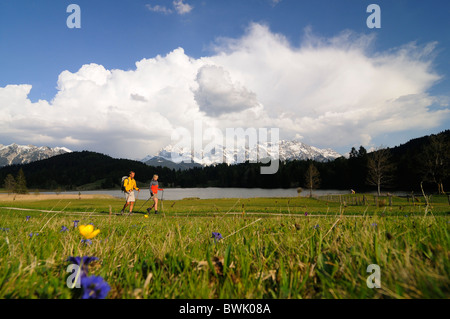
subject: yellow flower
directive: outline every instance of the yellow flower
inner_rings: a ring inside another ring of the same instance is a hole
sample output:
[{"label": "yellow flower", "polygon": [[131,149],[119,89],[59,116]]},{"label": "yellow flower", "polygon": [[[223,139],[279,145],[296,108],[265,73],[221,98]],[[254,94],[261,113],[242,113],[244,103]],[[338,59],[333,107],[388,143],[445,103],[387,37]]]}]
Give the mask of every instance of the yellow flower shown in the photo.
[{"label": "yellow flower", "polygon": [[144,215],[145,218],[149,218],[149,215]]},{"label": "yellow flower", "polygon": [[100,233],[100,229],[98,229],[94,231],[94,226],[89,224],[90,225],[80,225],[79,228],[80,234],[87,239],[91,239],[93,238]]}]

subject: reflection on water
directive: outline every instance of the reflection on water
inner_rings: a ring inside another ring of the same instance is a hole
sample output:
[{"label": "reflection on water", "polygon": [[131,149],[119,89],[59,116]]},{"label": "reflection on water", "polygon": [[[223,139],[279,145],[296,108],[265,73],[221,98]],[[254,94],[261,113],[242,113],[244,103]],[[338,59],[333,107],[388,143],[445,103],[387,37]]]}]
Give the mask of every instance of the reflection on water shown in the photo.
[{"label": "reflection on water", "polygon": [[[158,197],[170,200],[180,200],[180,199],[196,197],[202,199],[229,198],[243,198],[266,197],[298,197],[297,188],[283,189],[267,189],[253,188],[251,189],[245,188],[168,188]],[[123,193],[119,190],[98,190],[96,191],[82,191],[81,194],[104,194],[113,196],[119,198],[125,198]],[[320,196],[329,194],[333,194],[337,195],[342,194],[351,194],[351,190],[313,190],[313,196]],[[148,199],[150,196],[148,189],[142,189],[139,195],[138,199]],[[300,195],[303,197],[309,196],[309,191],[304,189]],[[73,191],[71,192],[64,192],[61,194],[78,194],[78,191]],[[394,192],[395,195],[402,195],[407,194],[404,192]]]}]

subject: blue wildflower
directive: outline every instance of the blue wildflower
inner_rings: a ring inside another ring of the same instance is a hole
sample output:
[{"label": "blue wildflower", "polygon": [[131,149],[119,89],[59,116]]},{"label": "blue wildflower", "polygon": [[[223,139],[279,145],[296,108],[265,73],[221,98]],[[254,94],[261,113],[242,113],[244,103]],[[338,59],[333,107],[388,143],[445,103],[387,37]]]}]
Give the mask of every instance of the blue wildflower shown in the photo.
[{"label": "blue wildflower", "polygon": [[81,298],[84,299],[105,299],[111,288],[107,282],[101,277],[97,276],[90,276],[81,278],[81,285],[83,289],[83,294]]},{"label": "blue wildflower", "polygon": [[92,244],[92,240],[88,239],[83,239],[82,238],[81,243],[83,243],[87,245],[91,245]]},{"label": "blue wildflower", "polygon": [[60,232],[64,232],[68,231],[68,228],[64,226],[63,225],[60,231]]},{"label": "blue wildflower", "polygon": [[318,229],[320,227],[318,223],[317,225],[314,226],[314,229]]},{"label": "blue wildflower", "polygon": [[33,232],[29,234],[29,237],[32,238],[33,236],[37,236],[40,234],[38,233],[33,233]]},{"label": "blue wildflower", "polygon": [[78,223],[81,222],[79,220],[75,220],[73,221],[74,223],[74,228],[78,227]]},{"label": "blue wildflower", "polygon": [[26,216],[26,221],[28,222],[31,217],[32,216]]},{"label": "blue wildflower", "polygon": [[377,223],[372,223],[371,226],[373,227],[377,227],[378,226]]},{"label": "blue wildflower", "polygon": [[214,238],[214,240],[215,242],[221,240],[219,239],[223,239],[223,236],[218,232],[212,232],[212,237],[210,238]]}]

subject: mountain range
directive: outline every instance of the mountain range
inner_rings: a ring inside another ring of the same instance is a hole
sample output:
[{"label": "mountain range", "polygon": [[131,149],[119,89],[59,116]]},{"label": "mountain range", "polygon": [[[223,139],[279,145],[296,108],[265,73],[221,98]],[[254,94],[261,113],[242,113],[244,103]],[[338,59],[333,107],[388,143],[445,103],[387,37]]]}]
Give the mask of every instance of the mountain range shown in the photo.
[{"label": "mountain range", "polygon": [[32,145],[18,145],[14,143],[7,146],[0,144],[0,167],[17,164],[24,164],[49,158],[58,155],[72,152],[71,150],[64,147],[58,147],[52,148],[45,146],[39,147]]},{"label": "mountain range", "polygon": [[[271,148],[271,143],[263,143],[249,150],[242,146],[236,148],[230,152],[224,146],[219,146],[209,151],[199,154],[186,149],[169,145],[159,151],[156,156],[148,156],[140,161],[150,166],[156,167],[160,166],[175,169],[187,170],[196,167],[208,166],[223,163],[235,164],[239,163],[238,159],[238,155],[246,154],[248,161],[248,154],[257,154],[257,150],[264,152],[272,157],[275,155]],[[14,143],[6,146],[0,144],[0,167],[17,164],[25,164],[49,158],[54,156],[73,152],[65,147],[56,147],[52,148],[45,146],[40,147],[32,145],[19,145]],[[309,159],[320,162],[325,162],[334,160],[342,155],[330,149],[320,149],[316,147],[310,146],[298,141],[291,141],[281,140],[279,143],[279,157],[281,161],[300,160],[307,160]],[[172,157],[173,153],[185,159],[184,163],[172,158]],[[219,149],[223,149],[223,154],[217,151]]]},{"label": "mountain range", "polygon": [[[176,169],[165,167],[161,163],[179,165],[161,157],[154,157],[146,160],[153,160],[160,165],[153,167],[142,162],[124,159],[116,159],[106,155],[87,151],[79,152],[67,152],[67,149],[63,149],[66,153],[41,160],[33,161],[27,164],[8,165],[0,168],[0,184],[10,173],[14,178],[22,168],[26,179],[28,189],[37,189],[54,190],[59,188],[67,190],[119,189],[121,178],[131,170],[136,172],[140,188],[146,186],[154,174],[159,174],[163,187],[178,187],[182,188],[199,187],[279,188],[305,187],[305,178],[310,162],[303,160],[281,161],[278,172],[272,175],[260,175],[260,167],[266,164],[245,163],[236,165],[221,164],[205,166],[195,163],[187,163],[198,166],[191,169]],[[422,183],[425,190],[437,191],[436,182],[431,177],[440,175],[444,186],[450,185],[449,167],[450,129],[438,134],[417,138],[395,147],[389,148],[391,156],[388,165],[390,172],[390,184],[385,186],[391,190],[412,191],[421,191]],[[373,189],[366,181],[369,171],[368,160],[372,153],[362,147],[352,156],[342,156],[334,160],[314,163],[320,175],[321,189],[354,189],[359,192]],[[291,153],[300,154],[299,150],[307,147],[293,142],[284,142],[280,148],[280,158],[285,159]],[[437,155],[442,165],[437,171],[432,165],[434,161],[429,161]],[[21,147],[12,145],[11,149],[31,152],[34,146]],[[166,148],[159,155],[168,156],[170,148]],[[12,153],[5,152],[8,147],[0,146],[1,150],[13,157]],[[43,150],[49,150],[45,148],[36,148]]]},{"label": "mountain range", "polygon": [[[250,154],[253,158],[257,158],[256,154],[266,154],[267,157],[275,158],[277,154],[272,149],[270,141],[257,145],[251,149],[241,146],[236,147],[231,151],[221,145],[204,152],[199,153],[185,148],[169,145],[159,151],[156,156],[148,156],[140,160],[150,166],[159,166],[180,169],[187,169],[197,167],[214,165],[222,163],[237,164],[249,159]],[[321,149],[295,140],[291,141],[281,140],[279,143],[279,151],[278,156],[281,161],[304,160],[313,160],[319,162],[326,162],[331,161],[342,156],[342,155],[331,149]],[[238,156],[242,157],[238,161]],[[182,158],[184,162],[180,162]]]}]

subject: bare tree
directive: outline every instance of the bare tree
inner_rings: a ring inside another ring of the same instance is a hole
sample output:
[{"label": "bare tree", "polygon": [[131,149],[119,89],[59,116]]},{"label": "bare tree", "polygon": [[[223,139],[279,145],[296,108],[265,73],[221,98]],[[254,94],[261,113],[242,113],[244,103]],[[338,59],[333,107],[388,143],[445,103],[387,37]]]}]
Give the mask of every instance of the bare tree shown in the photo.
[{"label": "bare tree", "polygon": [[448,138],[447,139],[443,133],[438,135],[432,135],[430,138],[430,142],[424,149],[423,159],[424,175],[425,180],[432,182],[436,184],[438,189],[438,194],[445,194],[443,185],[443,181],[447,178],[449,174],[450,150],[450,142]]},{"label": "bare tree", "polygon": [[381,193],[381,186],[385,186],[389,184],[392,179],[392,175],[393,167],[390,160],[391,156],[388,148],[380,146],[372,153],[368,154],[367,167],[368,168],[367,183],[371,185],[377,186],[377,194],[380,195]]},{"label": "bare tree", "polygon": [[320,175],[317,169],[312,162],[310,164],[306,172],[305,177],[306,186],[310,191],[310,197],[312,197],[312,190],[320,186]]}]

